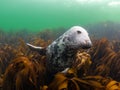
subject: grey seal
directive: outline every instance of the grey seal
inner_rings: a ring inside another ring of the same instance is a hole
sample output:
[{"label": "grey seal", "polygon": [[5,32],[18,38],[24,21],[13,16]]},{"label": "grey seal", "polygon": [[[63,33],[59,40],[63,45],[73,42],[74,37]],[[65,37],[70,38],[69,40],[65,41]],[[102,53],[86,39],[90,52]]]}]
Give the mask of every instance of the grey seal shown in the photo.
[{"label": "grey seal", "polygon": [[71,67],[74,60],[75,56],[77,52],[80,48],[87,49],[91,47],[92,45],[92,43],[90,39],[87,31],[83,28],[79,26],[74,26],[71,28],[58,38],[54,41],[46,48],[42,47],[38,47],[30,44],[28,42],[27,44],[29,47],[31,49],[39,52],[40,54],[48,56],[47,57],[47,68],[51,70],[52,72],[57,73],[57,72],[65,70],[67,68]]}]

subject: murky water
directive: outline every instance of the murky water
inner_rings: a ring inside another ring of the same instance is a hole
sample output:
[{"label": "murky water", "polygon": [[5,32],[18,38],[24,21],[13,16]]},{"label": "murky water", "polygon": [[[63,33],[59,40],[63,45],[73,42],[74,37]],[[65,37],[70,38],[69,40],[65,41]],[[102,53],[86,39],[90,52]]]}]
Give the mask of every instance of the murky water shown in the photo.
[{"label": "murky water", "polygon": [[107,22],[105,21],[119,22],[120,20],[120,1],[118,0],[0,0],[0,28],[5,31],[11,31],[9,30],[16,31],[23,29],[27,29],[31,31],[39,31],[48,28],[54,28],[63,27],[68,28],[74,25],[80,25],[84,27],[89,26],[87,25],[95,24],[99,22]]}]

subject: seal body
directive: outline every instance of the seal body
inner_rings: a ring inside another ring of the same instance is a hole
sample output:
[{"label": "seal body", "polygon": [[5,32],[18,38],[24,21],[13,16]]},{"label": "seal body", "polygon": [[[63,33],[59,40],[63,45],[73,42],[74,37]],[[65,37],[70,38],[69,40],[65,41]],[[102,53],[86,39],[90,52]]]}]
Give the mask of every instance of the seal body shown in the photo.
[{"label": "seal body", "polygon": [[[47,57],[47,68],[51,70],[52,72],[56,73],[60,71],[62,71],[67,68],[72,66],[72,62],[74,61],[75,56],[77,52],[80,48],[90,48],[92,45],[91,41],[87,32],[85,29],[79,26],[74,26],[71,28],[58,38],[54,41],[45,49]],[[40,52],[40,48],[42,51],[43,49],[44,48],[34,46],[29,44],[26,44],[31,48],[35,48],[33,49],[37,50],[39,49]]]}]

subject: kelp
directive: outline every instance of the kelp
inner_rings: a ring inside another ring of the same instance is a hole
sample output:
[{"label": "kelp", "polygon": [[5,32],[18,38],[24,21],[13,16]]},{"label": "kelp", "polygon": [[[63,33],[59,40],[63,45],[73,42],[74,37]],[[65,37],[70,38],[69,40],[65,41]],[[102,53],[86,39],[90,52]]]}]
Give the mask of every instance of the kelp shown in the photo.
[{"label": "kelp", "polygon": [[[26,44],[24,40],[23,39],[19,39],[19,41],[18,39],[19,45],[3,44],[0,45],[0,74],[3,74],[5,71],[7,66],[9,65],[10,61],[17,57],[24,56],[28,57],[29,58],[36,59],[37,57],[37,60],[42,59],[40,58],[45,57],[40,55],[36,52],[34,52],[29,49]],[[51,41],[52,40],[45,41],[42,39],[35,39],[34,42],[29,42],[33,44],[34,43],[36,45],[40,46],[44,46],[44,47],[48,46],[48,45]]]},{"label": "kelp", "polygon": [[2,90],[3,78],[3,76],[0,76],[0,90]]},{"label": "kelp", "polygon": [[113,50],[118,53],[120,50],[120,41],[118,40],[114,40],[110,42],[113,44]]},{"label": "kelp", "polygon": [[[23,90],[25,84],[27,86],[27,81],[29,81],[30,85],[30,86],[28,86],[29,88],[31,85],[31,88],[33,87],[35,88],[34,84],[35,82],[35,78],[33,78],[37,75],[34,75],[35,73],[31,67],[32,67],[32,66],[28,59],[23,57],[19,57],[21,58],[17,58],[17,60],[13,61],[13,64],[10,64],[7,69],[3,79],[3,90],[18,90],[16,89],[21,90]],[[29,76],[29,73],[31,73],[31,76]]]},{"label": "kelp", "polygon": [[[1,73],[0,75],[3,74],[4,74],[4,78],[0,78],[2,79],[1,80],[3,79],[3,87],[1,84],[1,88],[2,86],[4,90],[26,90],[29,85],[30,89],[28,90],[34,90],[36,87],[36,90],[39,90],[44,83],[46,81],[44,80],[46,70],[45,68],[45,64],[46,58],[45,56],[41,56],[39,53],[31,51],[26,45],[24,41],[25,40],[19,39],[19,45],[15,46],[11,45],[2,45],[0,48],[1,53],[0,56],[0,66],[1,64],[0,69]],[[45,41],[41,39],[42,40],[37,40],[33,42],[38,42],[44,45],[44,46],[48,44],[50,42],[45,42]],[[30,80],[26,78],[29,74],[30,75],[37,81],[34,81],[34,83],[31,82],[32,79],[30,79]],[[33,76],[32,72],[33,73],[35,74]],[[29,64],[31,63],[31,65],[27,65]],[[12,67],[15,66],[17,67]],[[20,68],[20,72],[19,70]],[[16,73],[15,71],[16,69]],[[4,73],[5,71],[5,75]],[[31,71],[32,73],[30,73]],[[15,81],[16,79],[16,83]],[[12,65],[14,66],[11,66]],[[33,85],[34,84],[36,85]]]},{"label": "kelp", "polygon": [[[119,84],[120,78],[120,65],[119,67],[120,59],[120,44],[119,40],[116,40],[110,41],[105,38],[99,40],[94,38],[93,39],[93,46],[89,51],[88,49],[87,54],[85,50],[79,50],[77,54],[76,53],[76,58],[73,63],[73,66],[63,73],[59,72],[55,75],[54,74],[54,79],[50,83],[46,85],[47,79],[50,75],[46,75],[46,56],[43,56],[38,53],[31,50],[26,46],[26,42],[28,42],[34,45],[46,47],[50,44],[52,40],[51,39],[54,39],[52,32],[48,33],[50,34],[45,33],[48,31],[46,31],[42,33],[40,33],[36,36],[33,35],[29,36],[28,34],[25,36],[18,33],[14,36],[10,35],[8,39],[8,34],[4,35],[4,33],[0,34],[0,42],[1,40],[0,47],[0,89],[7,90],[62,90],[113,90],[119,90],[120,88],[120,82]],[[50,38],[51,36],[50,40],[48,40],[46,40]],[[46,37],[44,36],[49,35]],[[40,35],[43,34],[43,36]]]},{"label": "kelp", "polygon": [[26,57],[19,57],[17,58],[11,62],[11,63],[8,67],[3,78],[3,90],[38,90],[41,88],[39,87],[43,85],[43,84],[45,73],[45,69],[43,65],[41,64],[37,65],[38,63],[31,61]]},{"label": "kelp", "polygon": [[15,49],[11,46],[7,44],[5,44],[5,45],[0,47],[0,74],[4,74],[5,71],[10,61],[14,58],[15,54]]},{"label": "kelp", "polygon": [[[46,90],[120,90],[120,83],[111,79],[112,78],[105,78],[101,76],[87,76],[80,78],[79,78],[75,75],[76,71],[74,73],[74,69],[71,68],[67,71],[69,72],[63,73],[58,73],[56,74],[54,79],[47,88]],[[71,76],[73,77],[68,77]],[[71,75],[72,74],[74,75]]]},{"label": "kelp", "polygon": [[120,81],[120,72],[119,74],[120,66],[118,65],[120,62],[120,58],[119,60],[120,55],[118,50],[118,52],[116,52],[114,46],[115,48],[116,43],[115,45],[115,41],[114,43],[109,42],[107,39],[103,38],[104,39],[101,39],[95,42],[93,47],[90,53],[91,54],[92,64],[90,68],[89,73],[91,75],[101,75],[105,77],[111,77],[116,80],[119,81]]},{"label": "kelp", "polygon": [[[115,81],[111,78],[104,77],[96,75],[97,76],[94,76],[84,75],[85,72],[81,74],[81,69],[84,70],[88,70],[88,68],[90,68],[91,61],[90,59],[90,55],[85,52],[78,52],[76,56],[76,59],[74,64],[73,62],[73,67],[69,69],[64,70],[63,72],[59,73],[56,74],[53,80],[48,87],[47,90],[119,90],[120,88],[120,83],[116,81]],[[89,66],[86,66],[87,65]],[[83,76],[80,76],[81,75]]]},{"label": "kelp", "polygon": [[91,56],[87,53],[83,51],[78,51],[78,53],[76,55],[76,59],[74,61],[72,68],[73,68],[77,69],[78,73],[78,76],[81,77],[86,75],[90,66],[92,62],[91,60]]}]

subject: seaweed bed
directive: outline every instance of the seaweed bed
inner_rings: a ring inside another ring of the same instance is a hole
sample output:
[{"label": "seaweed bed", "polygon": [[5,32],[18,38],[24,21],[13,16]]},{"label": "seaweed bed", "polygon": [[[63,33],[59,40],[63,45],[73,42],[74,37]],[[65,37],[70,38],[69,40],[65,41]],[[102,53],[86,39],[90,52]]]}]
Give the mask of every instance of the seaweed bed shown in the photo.
[{"label": "seaweed bed", "polygon": [[[73,67],[71,68],[67,71],[63,73],[59,72],[55,75],[54,74],[54,79],[49,83],[45,83],[49,81],[47,81],[48,76],[46,70],[46,56],[43,56],[37,53],[32,51],[26,46],[25,42],[29,42],[35,45],[47,47],[56,36],[52,36],[55,34],[50,33],[42,32],[42,36],[44,34],[49,34],[42,37],[44,38],[39,37],[39,35],[33,36],[35,35],[27,34],[28,35],[18,34],[11,36],[6,35],[2,32],[0,36],[0,42],[1,40],[0,47],[0,90],[120,90],[120,50],[120,41],[118,40],[109,40],[105,38],[99,39],[92,38],[93,43],[93,47],[88,51],[82,50],[78,51],[75,62],[73,63]],[[23,35],[22,39],[21,37],[20,39],[21,35]]]}]

